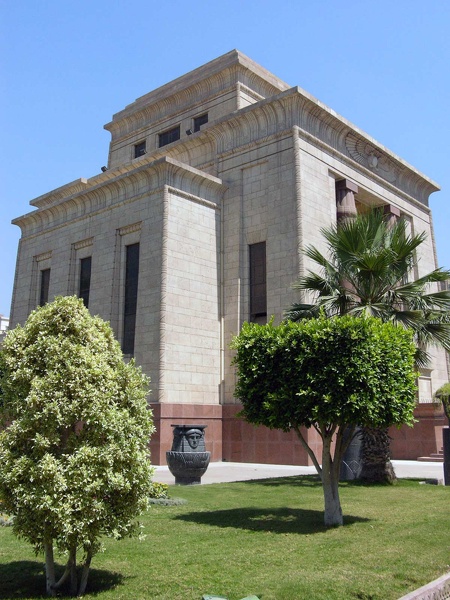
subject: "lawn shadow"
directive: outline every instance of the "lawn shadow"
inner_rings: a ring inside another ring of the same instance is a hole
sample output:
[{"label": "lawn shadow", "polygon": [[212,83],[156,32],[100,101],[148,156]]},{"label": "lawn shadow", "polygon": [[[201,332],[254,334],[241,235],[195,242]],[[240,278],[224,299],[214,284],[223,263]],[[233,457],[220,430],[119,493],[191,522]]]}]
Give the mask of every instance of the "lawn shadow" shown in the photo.
[{"label": "lawn shadow", "polygon": [[[293,486],[313,488],[322,488],[322,482],[318,475],[315,474],[311,475],[282,476],[274,478],[248,480],[239,482],[248,485],[259,485],[271,487],[289,486]],[[359,479],[340,481],[339,486],[341,489],[354,487],[357,488],[393,488],[392,484],[385,482],[370,482]],[[438,483],[438,479],[410,478],[399,478],[398,482],[404,481],[434,484]]]},{"label": "lawn shadow", "polygon": [[256,479],[239,482],[244,484],[251,485],[257,484],[259,485],[276,487],[289,485],[314,488],[322,488],[322,483],[319,476],[314,474],[315,475],[307,475],[285,476],[263,479]]},{"label": "lawn shadow", "polygon": [[[29,598],[38,599],[43,598],[47,598],[45,587],[45,575],[43,562],[37,561],[28,561],[24,560],[0,564],[0,599]],[[87,592],[94,595],[100,592],[112,589],[123,584],[124,578],[121,574],[105,570],[90,568],[89,577],[87,587]],[[62,573],[64,568],[60,565],[56,565],[56,576],[59,577]],[[66,594],[64,589],[57,597],[64,597]]]},{"label": "lawn shadow", "polygon": [[[323,532],[327,530],[324,524],[324,514],[322,510],[317,510],[283,507],[273,508],[241,507],[232,509],[223,510],[190,512],[174,516],[174,520],[178,520],[217,527],[241,529],[249,531],[258,531],[285,534],[291,533],[302,535]],[[370,519],[348,515],[344,515],[344,526],[359,522],[366,522]]]}]

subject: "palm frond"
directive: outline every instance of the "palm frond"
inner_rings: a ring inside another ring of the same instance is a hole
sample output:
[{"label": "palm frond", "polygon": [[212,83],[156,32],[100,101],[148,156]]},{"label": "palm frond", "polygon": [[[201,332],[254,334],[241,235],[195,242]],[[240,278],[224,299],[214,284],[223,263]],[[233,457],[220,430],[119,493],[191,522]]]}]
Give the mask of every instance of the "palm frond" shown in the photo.
[{"label": "palm frond", "polygon": [[335,283],[327,278],[321,276],[310,271],[309,274],[305,276],[299,278],[292,286],[293,290],[315,292],[321,295],[328,294],[332,293],[335,288]]},{"label": "palm frond", "polygon": [[297,321],[304,319],[318,318],[320,311],[320,309],[318,305],[296,303],[296,304],[291,305],[291,307],[284,312],[284,320]]},{"label": "palm frond", "polygon": [[414,359],[417,368],[426,368],[430,366],[431,357],[430,356],[428,352],[424,349],[418,346],[417,345]]},{"label": "palm frond", "polygon": [[450,323],[440,322],[436,320],[432,320],[423,322],[423,326],[414,333],[420,343],[431,346],[444,348],[448,351],[450,351]]},{"label": "palm frond", "polygon": [[328,270],[332,266],[330,262],[318,249],[313,246],[307,246],[303,251],[304,255],[311,259],[326,270]]},{"label": "palm frond", "polygon": [[313,318],[322,308],[328,316],[350,313],[355,315],[369,314],[380,318],[385,321],[393,321],[413,330],[416,342],[420,348],[418,352],[417,365],[426,365],[428,358],[426,350],[427,345],[435,345],[450,349],[450,291],[433,291],[432,285],[450,280],[450,270],[437,269],[412,281],[407,281],[416,266],[416,250],[425,239],[425,233],[414,235],[407,233],[407,222],[402,219],[393,224],[387,222],[381,211],[375,210],[341,224],[321,229],[327,245],[327,256],[313,246],[308,246],[304,251],[305,255],[320,267],[320,274],[310,271],[293,285],[293,289],[316,294],[316,303],[294,305],[284,313],[290,318]]}]

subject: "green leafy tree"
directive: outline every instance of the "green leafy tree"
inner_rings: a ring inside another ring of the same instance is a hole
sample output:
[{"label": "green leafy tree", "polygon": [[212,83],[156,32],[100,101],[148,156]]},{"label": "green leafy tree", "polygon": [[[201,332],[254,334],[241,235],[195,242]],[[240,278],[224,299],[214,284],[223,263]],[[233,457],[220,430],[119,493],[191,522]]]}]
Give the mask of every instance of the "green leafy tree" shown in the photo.
[{"label": "green leafy tree", "polygon": [[[302,294],[309,293],[316,299],[311,303],[295,303],[286,312],[286,318],[293,321],[316,317],[322,309],[327,316],[350,314],[355,315],[367,314],[378,317],[384,321],[398,323],[413,332],[416,349],[415,359],[418,367],[427,366],[429,359],[427,348],[432,345],[450,350],[450,291],[431,291],[431,287],[450,279],[450,272],[442,269],[437,269],[417,279],[413,278],[417,261],[416,251],[425,239],[425,234],[408,235],[403,218],[395,222],[388,221],[379,210],[374,210],[329,228],[321,229],[329,250],[326,256],[313,246],[306,247],[305,254],[318,266],[318,272],[310,271],[292,286]],[[391,481],[396,478],[390,460],[389,440],[387,429],[366,428],[363,432],[363,478],[372,481]]]},{"label": "green leafy tree", "polygon": [[450,382],[447,382],[436,391],[434,396],[436,400],[442,402],[445,414],[448,420],[450,426]]},{"label": "green leafy tree", "polygon": [[[325,508],[324,521],[327,526],[343,525],[338,485],[342,457],[356,426],[360,424],[381,427],[412,423],[415,398],[414,346],[411,332],[371,317],[336,317],[329,319],[322,315],[316,319],[263,326],[245,323],[239,335],[233,339],[232,347],[236,350],[237,382],[235,395],[243,404],[242,416],[251,423],[285,431],[294,430],[320,475],[323,487]],[[313,427],[322,438],[322,457],[316,456],[302,432],[302,427]],[[351,431],[348,439],[343,437],[346,429]]]},{"label": "green leafy tree", "polygon": [[[6,510],[14,514],[14,532],[32,544],[36,551],[45,553],[47,594],[52,595],[69,578],[71,594],[82,595],[85,590],[92,556],[101,548],[101,536],[118,538],[138,533],[139,525],[133,521],[146,507],[151,485],[152,470],[149,459],[148,442],[153,429],[152,417],[147,404],[148,380],[132,362],[126,364],[109,324],[91,315],[80,300],[74,297],[60,298],[32,312],[23,327],[19,326],[7,333],[1,352],[3,370],[0,385],[3,390],[3,407],[10,423],[0,434],[0,493]],[[55,582],[54,549],[67,555],[67,567],[60,581]],[[77,555],[83,564],[80,581],[77,581]]]}]

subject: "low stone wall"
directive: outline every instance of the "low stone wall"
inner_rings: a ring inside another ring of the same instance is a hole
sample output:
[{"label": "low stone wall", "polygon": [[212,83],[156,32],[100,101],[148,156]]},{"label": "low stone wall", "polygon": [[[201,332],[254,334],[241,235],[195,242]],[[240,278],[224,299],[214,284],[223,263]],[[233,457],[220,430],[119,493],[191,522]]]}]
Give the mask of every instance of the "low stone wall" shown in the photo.
[{"label": "low stone wall", "polygon": [[400,598],[399,600],[446,600],[450,599],[450,573],[447,574],[416,590]]}]

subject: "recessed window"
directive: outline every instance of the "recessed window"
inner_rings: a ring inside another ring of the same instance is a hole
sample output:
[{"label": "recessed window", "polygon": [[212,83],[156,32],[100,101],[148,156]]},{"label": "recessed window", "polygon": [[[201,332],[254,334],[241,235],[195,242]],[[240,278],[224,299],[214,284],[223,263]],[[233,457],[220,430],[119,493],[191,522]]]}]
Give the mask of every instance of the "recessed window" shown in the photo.
[{"label": "recessed window", "polygon": [[206,113],[204,114],[194,118],[193,120],[194,128],[194,132],[196,132],[200,130],[201,126],[207,123],[208,123],[208,114]]},{"label": "recessed window", "polygon": [[250,321],[262,324],[266,323],[267,317],[267,296],[266,273],[266,242],[260,242],[249,246],[250,280]]},{"label": "recessed window", "polygon": [[80,260],[80,268],[79,291],[79,296],[83,301],[85,306],[88,307],[89,303],[90,286],[91,278],[91,271],[92,257],[87,257]]},{"label": "recessed window", "polygon": [[49,293],[50,273],[50,269],[45,269],[40,271],[40,287],[39,302],[39,306],[45,305],[48,301]]},{"label": "recessed window", "polygon": [[180,126],[176,127],[160,134],[159,135],[159,147],[161,147],[171,143],[180,139]]},{"label": "recessed window", "polygon": [[146,154],[146,141],[142,141],[134,146],[134,158],[137,158]]},{"label": "recessed window", "polygon": [[137,243],[126,246],[125,273],[124,308],[123,332],[122,349],[124,354],[134,354],[135,331],[138,293],[139,259],[139,243]]}]

